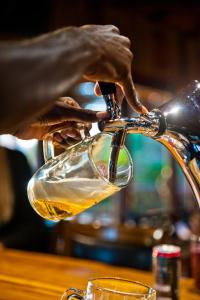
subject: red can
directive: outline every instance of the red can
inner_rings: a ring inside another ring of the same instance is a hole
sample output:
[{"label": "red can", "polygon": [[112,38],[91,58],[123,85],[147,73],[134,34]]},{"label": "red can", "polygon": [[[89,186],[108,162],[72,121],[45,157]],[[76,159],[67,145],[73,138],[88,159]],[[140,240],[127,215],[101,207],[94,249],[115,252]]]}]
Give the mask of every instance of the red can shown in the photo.
[{"label": "red can", "polygon": [[155,287],[157,294],[157,299],[166,299],[175,300],[179,299],[179,282],[181,270],[180,269],[180,261],[181,251],[180,247],[172,245],[167,245],[158,245],[153,248],[153,269],[155,281]]},{"label": "red can", "polygon": [[192,235],[191,240],[191,246],[190,250],[191,254],[191,263],[192,275],[194,279],[195,283],[195,287],[199,290],[200,290],[200,236],[194,235]]}]

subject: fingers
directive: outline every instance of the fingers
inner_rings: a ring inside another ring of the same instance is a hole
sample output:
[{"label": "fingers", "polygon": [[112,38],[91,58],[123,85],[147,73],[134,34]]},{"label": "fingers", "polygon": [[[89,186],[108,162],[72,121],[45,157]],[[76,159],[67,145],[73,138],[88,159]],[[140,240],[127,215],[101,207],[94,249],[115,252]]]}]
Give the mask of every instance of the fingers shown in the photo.
[{"label": "fingers", "polygon": [[97,122],[102,119],[109,117],[108,113],[106,112],[97,112],[87,109],[69,107],[66,112],[65,109],[61,112],[59,118],[63,118],[69,120],[69,121],[84,122]]},{"label": "fingers", "polygon": [[73,138],[79,137],[80,133],[81,130],[85,130],[88,132],[91,128],[92,127],[91,123],[83,123],[71,121],[64,121],[66,122],[57,123],[59,124],[52,125],[48,127],[48,131],[52,133],[53,132],[58,132],[56,131],[64,132],[62,133],[68,135]]},{"label": "fingers", "polygon": [[[116,84],[116,88],[115,99],[118,105],[121,106],[122,103],[124,98],[124,94],[121,87],[120,86]],[[98,84],[98,82],[96,82],[94,89],[94,91],[97,96],[101,96],[102,95],[101,92],[100,88]]]},{"label": "fingers", "polygon": [[[96,26],[95,28],[98,37],[98,32],[100,32],[99,37],[98,44],[100,49],[102,50],[103,56],[100,55],[101,59],[94,64],[87,71],[84,75],[88,79],[92,81],[102,81],[116,83],[121,87],[117,89],[115,97],[117,104],[121,106],[124,96],[126,99],[130,106],[135,110],[140,113],[146,113],[147,109],[141,104],[137,96],[132,79],[131,72],[131,67],[133,58],[133,54],[130,48],[131,44],[130,39],[120,34],[119,28],[112,25]],[[102,95],[99,87],[96,83],[95,88],[95,92],[97,96]],[[103,38],[101,41],[101,36]]]},{"label": "fingers", "polygon": [[53,141],[60,143],[71,144],[72,144],[76,143],[82,139],[82,136],[80,130],[70,127],[68,127],[63,130],[59,132],[55,132],[53,135]]},{"label": "fingers", "polygon": [[116,32],[114,33],[120,34],[120,32],[119,28],[113,25],[108,25],[110,30],[113,32]]},{"label": "fingers", "polygon": [[125,99],[124,94],[120,86],[118,85],[116,85],[116,100],[118,105],[121,106],[121,105],[122,104],[124,97]]},{"label": "fingers", "polygon": [[51,138],[59,143],[63,142],[65,144],[73,144],[81,139],[85,136],[89,136],[89,131],[91,128],[91,123],[96,122],[109,117],[109,114],[106,112],[97,112],[89,110],[81,109],[78,103],[73,99],[68,97],[64,97],[59,99],[54,107],[48,112],[42,116],[35,122],[31,126],[31,130],[36,134],[37,138],[42,139],[47,139]]},{"label": "fingers", "polygon": [[126,80],[121,81],[120,84],[123,90],[125,97],[126,98],[128,103],[131,107],[132,108],[138,112],[143,114],[148,112],[148,111],[145,106],[143,106],[139,100],[132,80],[132,77],[129,75]]},{"label": "fingers", "polygon": [[73,107],[80,108],[80,107],[79,103],[72,98],[70,97],[60,97],[58,101],[56,102],[59,103],[61,102]]},{"label": "fingers", "polygon": [[[87,123],[86,124],[73,122],[66,122],[64,123],[63,124],[63,129],[61,130],[58,129],[59,131],[54,132],[52,136],[52,140],[55,142],[58,142],[60,145],[60,143],[66,146],[67,145],[71,145],[76,143],[80,141],[85,138],[85,137],[90,136],[89,130],[91,129],[91,124]],[[50,134],[51,132],[56,130],[56,126],[52,126],[49,130]]]},{"label": "fingers", "polygon": [[38,122],[40,126],[48,126],[52,125],[59,124],[66,121],[73,121],[86,123],[89,122],[97,122],[102,119],[108,118],[109,114],[106,112],[98,112],[90,110],[80,108],[72,107],[63,102],[58,101],[55,107],[45,114],[39,118]]},{"label": "fingers", "polygon": [[[127,79],[120,82],[120,87],[119,85],[115,85],[117,86],[116,91],[116,100],[119,106],[120,105],[121,105],[124,98],[126,98],[127,101],[131,108],[135,110],[139,113],[146,114],[148,111],[145,106],[142,105],[137,96],[137,94],[131,76],[128,76]],[[94,90],[96,95],[99,96],[101,95],[101,91],[98,84],[96,82]]]},{"label": "fingers", "polygon": [[100,88],[98,84],[98,82],[96,82],[94,87],[94,91],[96,95],[97,96],[101,96],[102,95],[101,92]]},{"label": "fingers", "polygon": [[80,27],[87,30],[98,32],[97,31],[105,32],[106,31],[110,32],[108,31],[114,32],[118,34],[120,34],[120,32],[119,28],[111,24],[107,25],[92,25],[88,24],[90,25],[86,24],[88,25],[84,25]]}]

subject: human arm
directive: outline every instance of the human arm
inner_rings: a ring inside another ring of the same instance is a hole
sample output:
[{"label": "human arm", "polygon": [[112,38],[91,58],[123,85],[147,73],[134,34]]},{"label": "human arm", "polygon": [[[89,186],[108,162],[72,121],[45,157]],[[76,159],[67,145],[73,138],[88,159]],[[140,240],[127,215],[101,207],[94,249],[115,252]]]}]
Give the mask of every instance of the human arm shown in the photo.
[{"label": "human arm", "polygon": [[130,50],[130,40],[119,34],[118,29],[111,25],[100,26],[94,25],[88,25],[81,27],[71,27],[62,29],[36,38],[13,44],[0,44],[0,99],[1,103],[0,118],[0,133],[14,133],[24,127],[35,122],[35,120],[53,109],[56,99],[64,95],[81,79],[94,81],[98,80],[117,83],[122,89],[130,105],[142,113],[142,105],[138,102],[133,85],[131,74],[131,70],[132,54]]},{"label": "human arm", "polygon": [[69,28],[67,29],[54,32],[50,34],[44,35],[34,39],[12,44],[1,44],[0,49],[0,99],[1,103],[0,118],[0,128],[2,133],[11,133],[28,122],[34,121],[37,117],[50,110],[53,106],[56,100],[75,84],[89,64],[88,60],[91,55],[91,51],[90,46],[80,38],[77,42],[79,34],[76,28]]}]

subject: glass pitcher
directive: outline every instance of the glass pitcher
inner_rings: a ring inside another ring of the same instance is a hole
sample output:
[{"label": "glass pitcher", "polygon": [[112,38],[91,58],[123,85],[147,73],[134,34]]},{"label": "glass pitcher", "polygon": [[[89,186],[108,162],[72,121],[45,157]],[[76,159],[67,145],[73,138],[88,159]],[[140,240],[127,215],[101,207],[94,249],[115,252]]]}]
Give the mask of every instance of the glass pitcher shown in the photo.
[{"label": "glass pitcher", "polygon": [[[115,180],[111,181],[109,177],[109,169],[110,159],[113,149],[113,138],[114,134],[106,133],[100,133],[93,137],[87,137],[82,141],[75,145],[71,146],[58,156],[49,158],[46,162],[34,175],[28,183],[28,195],[31,205],[38,214],[44,218],[56,221],[76,215],[118,191],[129,183],[132,177],[132,159],[127,149],[123,144],[120,148],[116,165]],[[44,153],[49,154],[49,150],[48,143],[44,143]]]}]

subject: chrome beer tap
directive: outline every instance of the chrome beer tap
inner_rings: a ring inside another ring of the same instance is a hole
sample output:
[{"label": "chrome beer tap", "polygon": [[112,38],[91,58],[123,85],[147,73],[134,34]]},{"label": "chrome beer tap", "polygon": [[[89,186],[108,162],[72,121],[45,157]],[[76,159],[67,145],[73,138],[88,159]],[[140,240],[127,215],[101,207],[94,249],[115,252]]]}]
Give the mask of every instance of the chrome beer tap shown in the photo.
[{"label": "chrome beer tap", "polygon": [[[172,154],[176,159],[190,184],[196,198],[200,206],[200,82],[195,81],[190,85],[180,94],[170,101],[146,114],[131,118],[121,118],[119,117],[105,121],[101,125],[101,129],[105,132],[111,132],[115,133],[114,141],[118,141],[116,144],[119,150],[120,143],[124,143],[124,141],[126,134],[142,134],[152,138],[163,144]],[[116,156],[111,156],[110,166],[116,165]],[[120,137],[121,132],[124,133],[122,138],[117,139],[117,135]],[[112,171],[115,167],[110,167],[110,172],[112,177]]]},{"label": "chrome beer tap", "polygon": [[[124,146],[125,139],[126,135],[126,130],[125,128],[121,128],[121,129],[114,131],[114,135],[113,135],[111,147],[112,147],[109,163],[108,178],[111,183],[114,183],[116,178],[116,171],[118,158],[120,149]],[[115,99],[116,86],[112,83],[98,82],[103,97],[107,106],[107,110],[110,114],[110,121],[115,121],[120,120],[121,115],[121,111]],[[99,122],[99,129],[102,131],[105,125],[105,121],[101,121],[103,122]]]}]

